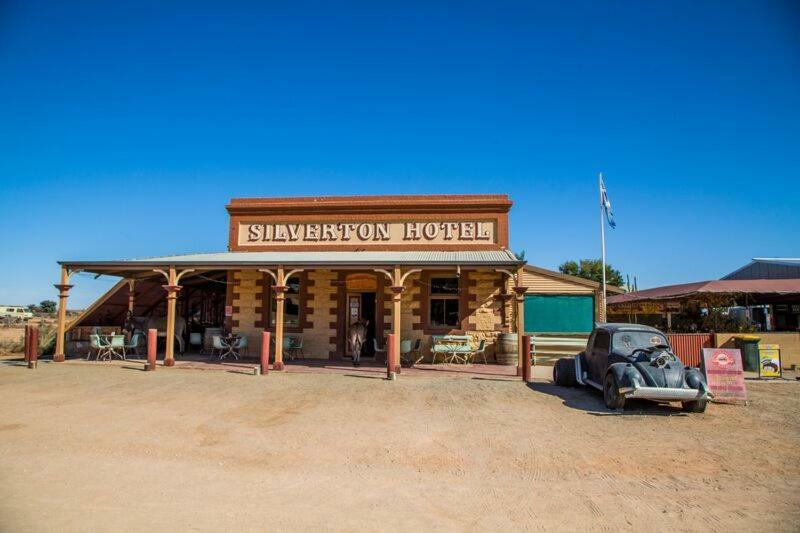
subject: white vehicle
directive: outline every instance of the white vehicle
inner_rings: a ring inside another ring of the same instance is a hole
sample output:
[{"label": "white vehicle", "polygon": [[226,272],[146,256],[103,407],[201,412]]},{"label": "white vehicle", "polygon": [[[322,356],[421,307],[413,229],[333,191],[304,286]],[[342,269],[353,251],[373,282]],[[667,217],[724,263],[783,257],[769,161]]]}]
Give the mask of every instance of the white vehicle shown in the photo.
[{"label": "white vehicle", "polygon": [[25,321],[29,319],[33,318],[33,313],[27,310],[27,308],[22,306],[0,306],[0,319],[13,322]]}]

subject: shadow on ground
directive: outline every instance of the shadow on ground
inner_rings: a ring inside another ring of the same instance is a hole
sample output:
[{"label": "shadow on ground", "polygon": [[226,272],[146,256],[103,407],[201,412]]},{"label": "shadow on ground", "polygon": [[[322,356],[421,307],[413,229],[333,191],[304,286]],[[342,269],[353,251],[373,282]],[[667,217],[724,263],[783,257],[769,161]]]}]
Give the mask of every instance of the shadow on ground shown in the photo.
[{"label": "shadow on ground", "polygon": [[536,392],[560,398],[564,406],[574,409],[584,411],[593,416],[687,416],[679,407],[669,404],[660,404],[644,400],[627,400],[625,409],[619,410],[612,410],[605,407],[601,392],[587,387],[563,387],[550,383],[533,382],[527,384],[528,388]]}]

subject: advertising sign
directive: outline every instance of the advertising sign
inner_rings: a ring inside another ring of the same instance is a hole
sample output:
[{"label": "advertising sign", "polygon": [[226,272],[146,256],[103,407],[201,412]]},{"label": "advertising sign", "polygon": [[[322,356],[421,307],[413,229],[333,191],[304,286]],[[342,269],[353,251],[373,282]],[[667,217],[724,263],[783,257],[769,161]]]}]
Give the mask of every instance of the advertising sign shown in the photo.
[{"label": "advertising sign", "polygon": [[740,349],[703,348],[703,369],[710,389],[714,396],[714,400],[727,403],[746,402],[747,398],[744,380],[743,368]]},{"label": "advertising sign", "polygon": [[651,302],[639,302],[635,303],[622,303],[607,306],[616,313],[641,314],[662,314],[670,312],[679,312],[681,308],[680,303],[670,302],[665,303]]},{"label": "advertising sign", "polygon": [[764,378],[780,378],[782,375],[780,353],[780,346],[776,344],[759,344],[759,377]]},{"label": "advertising sign", "polygon": [[225,317],[232,317],[233,315],[233,306],[225,306],[225,310],[224,308],[225,313]]}]

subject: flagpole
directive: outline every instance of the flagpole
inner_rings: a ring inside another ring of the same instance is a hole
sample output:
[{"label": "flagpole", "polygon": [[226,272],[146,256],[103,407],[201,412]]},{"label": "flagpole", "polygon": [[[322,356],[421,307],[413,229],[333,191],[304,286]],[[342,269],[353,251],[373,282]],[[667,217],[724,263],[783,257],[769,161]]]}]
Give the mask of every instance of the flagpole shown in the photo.
[{"label": "flagpole", "polygon": [[606,317],[606,257],[605,240],[604,217],[604,207],[602,172],[600,172],[598,177],[599,195],[600,228],[601,236],[601,261],[602,277],[600,310],[599,317],[601,322],[605,322],[607,318]]}]

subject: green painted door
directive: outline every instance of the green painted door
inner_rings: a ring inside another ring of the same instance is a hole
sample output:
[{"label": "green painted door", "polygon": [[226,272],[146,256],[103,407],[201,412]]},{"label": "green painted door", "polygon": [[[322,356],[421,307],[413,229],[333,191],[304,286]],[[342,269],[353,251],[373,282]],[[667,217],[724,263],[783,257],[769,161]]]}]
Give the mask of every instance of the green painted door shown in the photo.
[{"label": "green painted door", "polygon": [[594,326],[594,297],[589,295],[526,295],[525,300],[524,311],[525,333],[590,333]]}]

